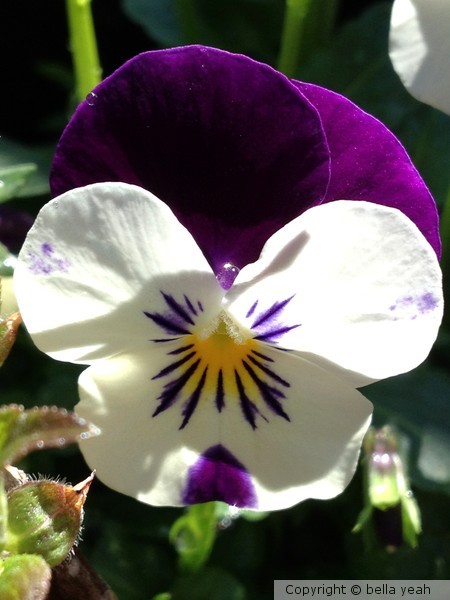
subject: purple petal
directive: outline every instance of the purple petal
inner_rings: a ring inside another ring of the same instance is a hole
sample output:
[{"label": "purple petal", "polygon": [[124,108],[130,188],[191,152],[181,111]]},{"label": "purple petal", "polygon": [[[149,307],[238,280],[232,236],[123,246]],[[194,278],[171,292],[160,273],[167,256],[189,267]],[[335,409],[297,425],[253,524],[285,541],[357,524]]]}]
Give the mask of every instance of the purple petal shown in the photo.
[{"label": "purple petal", "polygon": [[257,508],[256,494],[250,476],[243,465],[222,445],[216,445],[208,449],[189,470],[188,479],[182,500],[186,504],[192,504],[213,501],[222,501],[230,505],[242,508]]},{"label": "purple petal", "polygon": [[329,177],[329,153],[318,113],[291,81],[270,67],[245,57],[210,48],[192,46],[140,54],[128,62],[98,86],[88,100],[81,104],[63,134],[56,153],[51,174],[52,194],[58,195],[72,188],[99,181],[122,181],[146,188],[168,204],[193,235],[217,274],[227,262],[239,268],[257,259],[268,237],[307,208],[322,201],[325,195]]},{"label": "purple petal", "polygon": [[352,102],[336,93],[314,85],[294,82],[298,88],[314,105],[319,111],[330,149],[331,157],[331,178],[325,202],[341,199],[364,200],[387,206],[398,208],[414,222],[427,239],[439,257],[441,248],[436,205],[424,182],[413,165],[404,148],[392,133],[379,121],[356,106]]}]

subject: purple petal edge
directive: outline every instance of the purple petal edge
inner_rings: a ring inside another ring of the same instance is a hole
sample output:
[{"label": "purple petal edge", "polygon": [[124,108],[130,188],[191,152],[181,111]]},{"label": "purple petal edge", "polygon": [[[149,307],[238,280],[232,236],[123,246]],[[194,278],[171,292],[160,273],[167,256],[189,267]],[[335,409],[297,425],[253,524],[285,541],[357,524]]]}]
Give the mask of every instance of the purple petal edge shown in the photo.
[{"label": "purple petal edge", "polygon": [[439,220],[436,204],[426,185],[414,166],[403,146],[390,130],[378,120],[365,112],[345,97],[321,87],[294,81],[299,90],[308,98],[317,109],[321,117],[331,154],[331,175],[329,187],[324,202],[330,202],[336,200],[363,200],[399,209],[414,222],[433,248],[439,259],[441,254],[441,245],[439,233]]},{"label": "purple petal edge", "polygon": [[194,465],[189,469],[187,483],[182,498],[183,504],[192,504],[213,501],[221,501],[239,508],[257,508],[257,500],[256,493],[249,474],[241,463],[223,446],[219,444],[209,448],[202,454]]}]

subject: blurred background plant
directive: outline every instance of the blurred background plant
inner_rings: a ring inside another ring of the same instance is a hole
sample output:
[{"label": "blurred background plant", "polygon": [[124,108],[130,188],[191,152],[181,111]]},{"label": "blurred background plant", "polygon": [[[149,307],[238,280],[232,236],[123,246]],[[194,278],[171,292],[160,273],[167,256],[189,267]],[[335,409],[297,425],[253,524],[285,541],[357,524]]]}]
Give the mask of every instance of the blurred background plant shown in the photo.
[{"label": "blurred background plant", "polygon": [[[119,598],[171,600],[271,600],[274,579],[447,579],[450,575],[450,334],[448,319],[428,360],[415,371],[365,388],[363,393],[375,403],[374,426],[394,426],[396,434],[379,434],[366,443],[365,472],[361,468],[343,495],[329,502],[307,501],[292,509],[269,514],[239,513],[220,503],[187,510],[149,507],[112,491],[95,480],[91,487],[81,549],[94,569],[107,581]],[[268,63],[301,80],[320,84],[348,97],[388,125],[403,142],[442,210],[450,190],[450,117],[413,99],[403,88],[388,58],[388,37],[391,2],[378,0],[157,0],[93,0],[92,8],[103,77],[140,51],[190,43],[202,43],[245,54]],[[49,199],[48,174],[56,142],[77,103],[100,76],[100,66],[81,83],[77,62],[73,67],[71,49],[76,44],[67,27],[71,3],[55,2],[16,0],[2,5],[0,124],[0,232],[4,314],[14,310],[8,299],[8,278],[24,233],[41,206]],[[53,361],[35,349],[22,328],[0,374],[0,404],[34,406],[52,405],[71,410],[77,401],[78,366]],[[25,471],[81,482],[89,472],[75,445],[27,455],[18,465]],[[376,475],[377,456],[384,456],[388,464],[401,465],[402,483],[395,468],[391,479],[382,477],[389,498],[371,495],[370,482]],[[11,338],[11,316],[1,322],[5,345]],[[97,64],[96,50],[82,43],[89,64]],[[89,9],[88,0],[79,0],[74,3]],[[355,523],[366,535],[352,533]],[[401,514],[409,514],[408,526]]]}]

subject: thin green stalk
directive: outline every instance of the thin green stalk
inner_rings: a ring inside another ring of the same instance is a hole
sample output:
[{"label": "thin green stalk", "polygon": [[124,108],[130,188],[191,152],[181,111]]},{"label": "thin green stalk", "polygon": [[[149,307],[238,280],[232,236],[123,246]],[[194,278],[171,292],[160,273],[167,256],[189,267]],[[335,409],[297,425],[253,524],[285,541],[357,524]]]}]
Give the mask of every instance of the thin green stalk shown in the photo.
[{"label": "thin green stalk", "polygon": [[286,0],[286,4],[284,21],[281,39],[281,46],[278,61],[278,69],[290,77],[295,75],[300,55],[300,50],[305,33],[308,20],[308,16],[313,4],[312,0]]},{"label": "thin green stalk", "polygon": [[101,67],[99,61],[96,38],[91,9],[91,0],[66,0],[66,4],[70,38],[70,46],[72,54],[75,74],[76,90],[76,96],[78,101],[83,100],[86,96],[101,80]]}]

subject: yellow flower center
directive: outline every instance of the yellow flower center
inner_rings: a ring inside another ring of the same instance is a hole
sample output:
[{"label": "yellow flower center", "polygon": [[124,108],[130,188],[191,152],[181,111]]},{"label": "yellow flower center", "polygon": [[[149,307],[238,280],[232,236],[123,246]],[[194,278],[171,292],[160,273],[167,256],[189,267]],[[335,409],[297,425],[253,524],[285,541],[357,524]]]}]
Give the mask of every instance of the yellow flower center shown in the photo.
[{"label": "yellow flower center", "polygon": [[286,397],[283,390],[290,387],[289,383],[277,374],[275,360],[267,354],[267,344],[254,338],[251,331],[246,331],[239,327],[224,310],[204,328],[194,327],[192,333],[188,332],[176,338],[177,347],[167,352],[170,362],[154,376],[153,380],[166,380],[158,397],[159,404],[153,414],[154,417],[176,404],[181,403],[183,420],[180,429],[187,425],[195,410],[206,402],[213,402],[219,414],[225,408],[228,402],[238,402],[246,421],[255,429],[257,416],[268,420],[262,411],[267,408],[277,415],[290,420],[281,403]]}]

